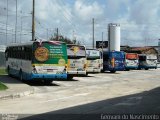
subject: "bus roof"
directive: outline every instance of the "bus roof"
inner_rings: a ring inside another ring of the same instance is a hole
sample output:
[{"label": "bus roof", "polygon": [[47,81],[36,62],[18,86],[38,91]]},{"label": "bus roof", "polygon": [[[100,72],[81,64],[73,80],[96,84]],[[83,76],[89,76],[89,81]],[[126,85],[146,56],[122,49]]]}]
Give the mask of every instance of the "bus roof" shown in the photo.
[{"label": "bus roof", "polygon": [[93,50],[100,51],[100,50],[93,48],[88,48],[85,50]]},{"label": "bus roof", "polygon": [[13,43],[7,46],[7,47],[11,47],[22,46],[32,45],[33,43],[40,42],[44,42],[42,43],[47,42],[60,42],[61,44],[66,42],[56,41],[50,41],[44,40],[42,41],[32,41],[24,43]]},{"label": "bus roof", "polygon": [[71,44],[67,44],[67,46],[78,46],[85,47],[85,45],[81,45]]}]

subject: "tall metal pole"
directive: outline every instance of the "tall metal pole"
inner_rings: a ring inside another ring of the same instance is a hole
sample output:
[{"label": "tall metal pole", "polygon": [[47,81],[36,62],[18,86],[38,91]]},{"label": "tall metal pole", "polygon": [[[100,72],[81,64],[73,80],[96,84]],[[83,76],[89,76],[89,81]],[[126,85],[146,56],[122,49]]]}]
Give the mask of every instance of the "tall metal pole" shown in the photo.
[{"label": "tall metal pole", "polygon": [[59,31],[57,27],[57,42],[59,39]]},{"label": "tall metal pole", "polygon": [[35,0],[33,0],[33,4],[32,17],[32,41],[36,40],[35,39]]},{"label": "tall metal pole", "polygon": [[8,27],[8,0],[7,1],[7,14],[6,25],[6,44],[7,46],[7,42],[8,38],[7,37],[8,37],[7,33],[8,35],[8,29],[7,31]]},{"label": "tall metal pole", "polygon": [[94,47],[94,18],[92,19],[93,29],[93,44],[92,42],[93,45],[93,49]]},{"label": "tall metal pole", "polygon": [[108,50],[110,53],[110,24],[108,24]]},{"label": "tall metal pole", "polygon": [[17,0],[16,1],[16,17],[15,30],[15,42],[16,44],[16,40],[17,38],[16,39],[17,35]]},{"label": "tall metal pole", "polygon": [[104,46],[103,37],[103,31],[102,34],[102,52],[103,50],[103,44]]},{"label": "tall metal pole", "polygon": [[48,39],[48,28],[46,29],[47,31],[47,41]]},{"label": "tall metal pole", "polygon": [[[21,17],[21,25],[20,38],[20,44],[22,41],[22,16]],[[22,14],[22,10],[21,13]]]}]

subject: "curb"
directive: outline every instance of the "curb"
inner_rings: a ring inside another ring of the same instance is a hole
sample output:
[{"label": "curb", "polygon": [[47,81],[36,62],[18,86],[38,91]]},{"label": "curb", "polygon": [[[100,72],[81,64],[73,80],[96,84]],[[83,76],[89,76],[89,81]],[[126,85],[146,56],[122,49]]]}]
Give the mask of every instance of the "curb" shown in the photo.
[{"label": "curb", "polygon": [[[31,89],[33,90],[30,90],[22,92],[17,92],[6,95],[0,95],[0,100],[5,100],[18,98],[29,95],[34,94],[34,88]],[[4,92],[5,92],[5,91],[4,90]]]}]

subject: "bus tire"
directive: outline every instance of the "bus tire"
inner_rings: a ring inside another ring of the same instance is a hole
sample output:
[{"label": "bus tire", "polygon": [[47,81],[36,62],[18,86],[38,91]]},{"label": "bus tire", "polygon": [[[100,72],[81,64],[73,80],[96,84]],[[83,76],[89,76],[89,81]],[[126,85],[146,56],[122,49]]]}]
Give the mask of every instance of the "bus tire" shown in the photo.
[{"label": "bus tire", "polygon": [[11,78],[10,67],[8,65],[7,70],[8,76],[10,76]]},{"label": "bus tire", "polygon": [[73,78],[73,76],[71,75],[67,75],[67,80],[72,80]]},{"label": "bus tire", "polygon": [[53,80],[44,80],[44,83],[47,85],[52,84]]},{"label": "bus tire", "polygon": [[88,73],[86,73],[86,76],[88,76]]},{"label": "bus tire", "polygon": [[117,72],[114,70],[109,71],[112,73],[113,73]]},{"label": "bus tire", "polygon": [[145,70],[149,70],[149,68],[145,68]]},{"label": "bus tire", "polygon": [[23,75],[22,70],[20,70],[19,75],[19,80],[22,81],[23,81]]},{"label": "bus tire", "polygon": [[101,72],[102,73],[106,72],[102,69]]}]

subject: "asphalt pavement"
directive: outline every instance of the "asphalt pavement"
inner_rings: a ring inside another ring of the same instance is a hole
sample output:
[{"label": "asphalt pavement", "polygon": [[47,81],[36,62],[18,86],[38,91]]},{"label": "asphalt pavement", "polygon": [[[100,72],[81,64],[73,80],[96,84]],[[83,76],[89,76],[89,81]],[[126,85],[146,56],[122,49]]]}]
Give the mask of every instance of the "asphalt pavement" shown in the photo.
[{"label": "asphalt pavement", "polygon": [[0,92],[0,100],[12,99],[17,98],[24,96],[29,95],[34,93],[34,89],[33,87],[18,80],[14,78],[8,77],[8,75],[1,75],[0,78],[0,82],[4,83],[8,88],[7,90],[1,91]]}]

